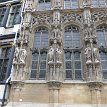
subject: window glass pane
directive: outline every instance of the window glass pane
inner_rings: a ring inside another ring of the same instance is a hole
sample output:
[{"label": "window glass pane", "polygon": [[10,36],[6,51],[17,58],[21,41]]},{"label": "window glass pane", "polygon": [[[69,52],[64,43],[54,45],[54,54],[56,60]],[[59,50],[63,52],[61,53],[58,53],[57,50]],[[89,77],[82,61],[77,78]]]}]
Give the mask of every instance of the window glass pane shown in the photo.
[{"label": "window glass pane", "polygon": [[39,0],[38,9],[39,10],[49,10],[51,8],[51,4],[50,0]]},{"label": "window glass pane", "polygon": [[21,9],[21,5],[14,5],[13,7],[12,5],[11,11],[9,17],[8,27],[9,26],[13,26],[11,25],[19,24],[21,20],[20,15]]},{"label": "window glass pane", "polygon": [[77,8],[78,6],[78,1],[76,0],[71,0],[72,5],[71,8]]},{"label": "window glass pane", "polygon": [[72,70],[66,70],[66,78],[71,79],[72,79]]},{"label": "window glass pane", "polygon": [[100,30],[101,31],[97,31],[97,37],[98,45],[100,46],[104,46],[105,48],[106,44],[104,32]]},{"label": "window glass pane", "polygon": [[0,8],[0,27],[3,23],[3,20],[5,16],[6,10],[6,8]]},{"label": "window glass pane", "polygon": [[46,61],[42,61],[40,65],[40,69],[46,69]]},{"label": "window glass pane", "polygon": [[81,69],[81,62],[79,61],[75,61],[75,69]]},{"label": "window glass pane", "polygon": [[71,32],[67,31],[66,30],[64,36],[65,34],[64,39],[64,40],[65,44],[64,42],[65,47],[72,47],[72,39]]},{"label": "window glass pane", "polygon": [[45,78],[46,70],[40,70],[39,78]]},{"label": "window glass pane", "polygon": [[37,61],[32,61],[32,69],[37,69],[38,63]]},{"label": "window glass pane", "polygon": [[74,52],[74,60],[80,60],[80,52]]},{"label": "window glass pane", "polygon": [[106,79],[107,79],[107,70],[103,70],[103,78]]},{"label": "window glass pane", "polygon": [[33,53],[33,60],[38,60],[39,53],[35,53],[34,55]]},{"label": "window glass pane", "polygon": [[15,14],[11,14],[9,20],[8,24],[9,26],[13,25],[14,15]]},{"label": "window glass pane", "polygon": [[66,68],[67,69],[72,69],[71,61],[67,61],[65,62],[66,66],[65,64]]},{"label": "window glass pane", "polygon": [[101,52],[100,55],[101,60],[107,60],[107,53],[103,52]]},{"label": "window glass pane", "polygon": [[71,60],[72,57],[72,53],[70,52],[66,52],[65,55],[65,60]]},{"label": "window glass pane", "polygon": [[94,7],[98,6],[98,0],[92,0],[92,4]]},{"label": "window glass pane", "polygon": [[64,0],[64,8],[66,9],[70,9],[71,7],[71,1],[69,0]]},{"label": "window glass pane", "polygon": [[41,60],[46,60],[47,55],[48,54],[44,52],[42,53],[41,54],[41,58],[40,56]]},{"label": "window glass pane", "polygon": [[103,69],[107,69],[107,61],[101,61],[101,64]]},{"label": "window glass pane", "polygon": [[14,17],[14,22],[12,23],[17,24],[18,24],[20,20],[19,19],[20,15],[19,17],[19,13],[16,13]]},{"label": "window glass pane", "polygon": [[73,44],[75,48],[79,47],[80,45],[80,37],[79,32],[75,32],[77,31],[73,32]]},{"label": "window glass pane", "polygon": [[106,4],[105,0],[99,0],[100,7],[101,6],[105,6]]},{"label": "window glass pane", "polygon": [[77,80],[81,80],[82,78],[81,74],[81,70],[75,70],[75,79]]},{"label": "window glass pane", "polygon": [[37,70],[31,70],[31,73],[30,78],[36,78]]}]

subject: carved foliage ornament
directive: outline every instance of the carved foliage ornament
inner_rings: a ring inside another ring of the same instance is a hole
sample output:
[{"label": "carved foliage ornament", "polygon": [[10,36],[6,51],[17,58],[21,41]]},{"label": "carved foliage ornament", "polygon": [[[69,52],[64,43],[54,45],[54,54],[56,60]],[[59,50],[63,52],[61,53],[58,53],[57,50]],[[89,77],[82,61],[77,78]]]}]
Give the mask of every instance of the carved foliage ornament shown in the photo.
[{"label": "carved foliage ornament", "polygon": [[52,18],[49,14],[43,13],[39,14],[35,15],[36,16],[32,18],[32,22],[33,26],[35,24],[42,24],[47,23],[48,24],[52,23]]},{"label": "carved foliage ornament", "polygon": [[61,17],[61,21],[64,22],[75,21],[82,22],[82,15],[76,13],[72,13],[68,12],[70,13],[64,13]]},{"label": "carved foliage ornament", "polygon": [[102,21],[107,19],[107,12],[105,11],[101,11],[103,12],[97,12],[92,14],[92,17],[93,21],[96,21],[94,22],[98,21]]}]

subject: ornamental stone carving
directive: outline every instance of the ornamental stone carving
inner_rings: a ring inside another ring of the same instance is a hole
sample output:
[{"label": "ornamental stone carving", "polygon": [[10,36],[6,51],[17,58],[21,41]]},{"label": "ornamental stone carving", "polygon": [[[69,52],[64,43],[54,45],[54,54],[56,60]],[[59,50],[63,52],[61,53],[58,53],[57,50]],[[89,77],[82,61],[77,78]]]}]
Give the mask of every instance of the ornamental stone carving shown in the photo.
[{"label": "ornamental stone carving", "polygon": [[52,31],[52,34],[50,35],[52,35],[50,39],[50,42],[53,43],[58,43],[60,46],[62,43],[62,37],[61,30],[60,29],[55,27]]},{"label": "ornamental stone carving", "polygon": [[99,59],[99,50],[98,49],[94,47],[93,50],[94,61],[95,63],[99,63],[100,62]]},{"label": "ornamental stone carving", "polygon": [[57,48],[56,49],[56,62],[60,64],[62,63],[61,59],[62,61],[62,53],[61,49]]},{"label": "ornamental stone carving", "polygon": [[53,16],[53,25],[57,27],[60,23],[60,12],[58,11],[54,11]]},{"label": "ornamental stone carving", "polygon": [[29,11],[33,9],[33,0],[26,0],[26,3],[25,10]]},{"label": "ornamental stone carving", "polygon": [[34,25],[38,24],[42,24],[46,23],[47,24],[51,24],[52,23],[52,19],[51,14],[43,13],[39,14],[36,14],[36,15],[32,17],[32,24]]},{"label": "ornamental stone carving", "polygon": [[61,8],[61,1],[59,0],[54,0],[54,8],[58,9]]},{"label": "ornamental stone carving", "polygon": [[101,12],[96,12],[92,13],[92,20],[96,22],[98,21],[102,21],[107,20],[107,12],[105,11],[99,11]]},{"label": "ornamental stone carving", "polygon": [[54,61],[54,49],[51,45],[48,53],[48,64],[55,62]]},{"label": "ornamental stone carving", "polygon": [[24,65],[25,64],[25,60],[27,56],[27,53],[25,49],[20,49],[19,62],[20,64]]},{"label": "ornamental stone carving", "polygon": [[14,65],[18,64],[19,56],[19,48],[17,47],[16,46],[15,50],[13,62]]},{"label": "ornamental stone carving", "polygon": [[25,64],[25,60],[27,56],[27,53],[25,49],[21,49],[18,47],[16,47],[14,56],[13,63],[15,65],[20,64],[24,65]]},{"label": "ornamental stone carving", "polygon": [[90,4],[90,0],[83,0],[83,7],[88,7],[92,4]]},{"label": "ornamental stone carving", "polygon": [[89,44],[87,44],[87,46],[85,50],[86,60],[86,64],[91,64],[92,62],[92,50]]},{"label": "ornamental stone carving", "polygon": [[62,13],[61,20],[62,23],[66,22],[75,21],[79,22],[83,22],[83,19],[81,14],[69,12],[67,13]]}]

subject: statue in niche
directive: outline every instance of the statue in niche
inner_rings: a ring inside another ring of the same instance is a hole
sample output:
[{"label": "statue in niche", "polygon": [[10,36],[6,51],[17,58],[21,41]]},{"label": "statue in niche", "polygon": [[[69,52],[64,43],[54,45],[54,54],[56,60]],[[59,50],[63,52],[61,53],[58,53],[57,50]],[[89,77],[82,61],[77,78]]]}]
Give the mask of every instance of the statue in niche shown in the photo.
[{"label": "statue in niche", "polygon": [[27,0],[26,4],[26,8],[27,10],[31,10],[33,6],[32,4],[32,0]]},{"label": "statue in niche", "polygon": [[87,10],[85,13],[85,17],[84,15],[85,19],[85,24],[87,24],[90,28],[91,20],[90,14]]},{"label": "statue in niche", "polygon": [[25,60],[27,55],[27,53],[25,49],[20,49],[19,60],[20,65],[21,64],[25,64]]},{"label": "statue in niche", "polygon": [[13,62],[13,64],[18,64],[19,57],[19,53],[20,51],[18,47],[16,47],[15,50]]},{"label": "statue in niche", "polygon": [[48,53],[48,63],[53,63],[54,61],[54,49],[51,45]]},{"label": "statue in niche", "polygon": [[58,47],[56,50],[56,62],[59,63],[63,63],[61,62],[62,56],[62,52]]},{"label": "statue in niche", "polygon": [[62,37],[61,32],[58,28],[55,28],[52,32],[52,37],[53,39],[57,39],[60,43],[62,42],[62,38],[61,35]]},{"label": "statue in niche", "polygon": [[99,53],[98,49],[94,47],[93,50],[93,54],[95,63],[99,63],[100,62],[99,59]]},{"label": "statue in niche", "polygon": [[61,1],[59,0],[55,0],[54,3],[54,7],[56,8],[60,8],[61,6]]},{"label": "statue in niche", "polygon": [[53,19],[53,23],[55,26],[59,26],[57,25],[60,24],[60,15],[59,11],[55,11],[54,14]]},{"label": "statue in niche", "polygon": [[84,32],[85,38],[86,39],[88,39],[90,37],[89,30],[87,27]]},{"label": "statue in niche", "polygon": [[91,51],[92,53],[90,46],[88,44],[87,47],[85,50],[86,60],[86,64],[88,64],[92,63],[92,58],[91,60],[92,56],[92,55]]},{"label": "statue in niche", "polygon": [[83,3],[84,8],[85,7],[90,6],[90,1],[88,0],[84,0]]}]

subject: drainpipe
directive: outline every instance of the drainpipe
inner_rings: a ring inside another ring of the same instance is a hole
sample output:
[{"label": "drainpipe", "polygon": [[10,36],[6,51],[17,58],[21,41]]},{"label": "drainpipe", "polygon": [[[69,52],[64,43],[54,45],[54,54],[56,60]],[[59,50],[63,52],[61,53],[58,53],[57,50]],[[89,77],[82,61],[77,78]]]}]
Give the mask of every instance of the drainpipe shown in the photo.
[{"label": "drainpipe", "polygon": [[1,107],[3,107],[4,106],[5,98],[6,93],[8,84],[11,78],[11,74],[7,79],[5,83],[5,87],[4,91],[3,96]]}]

